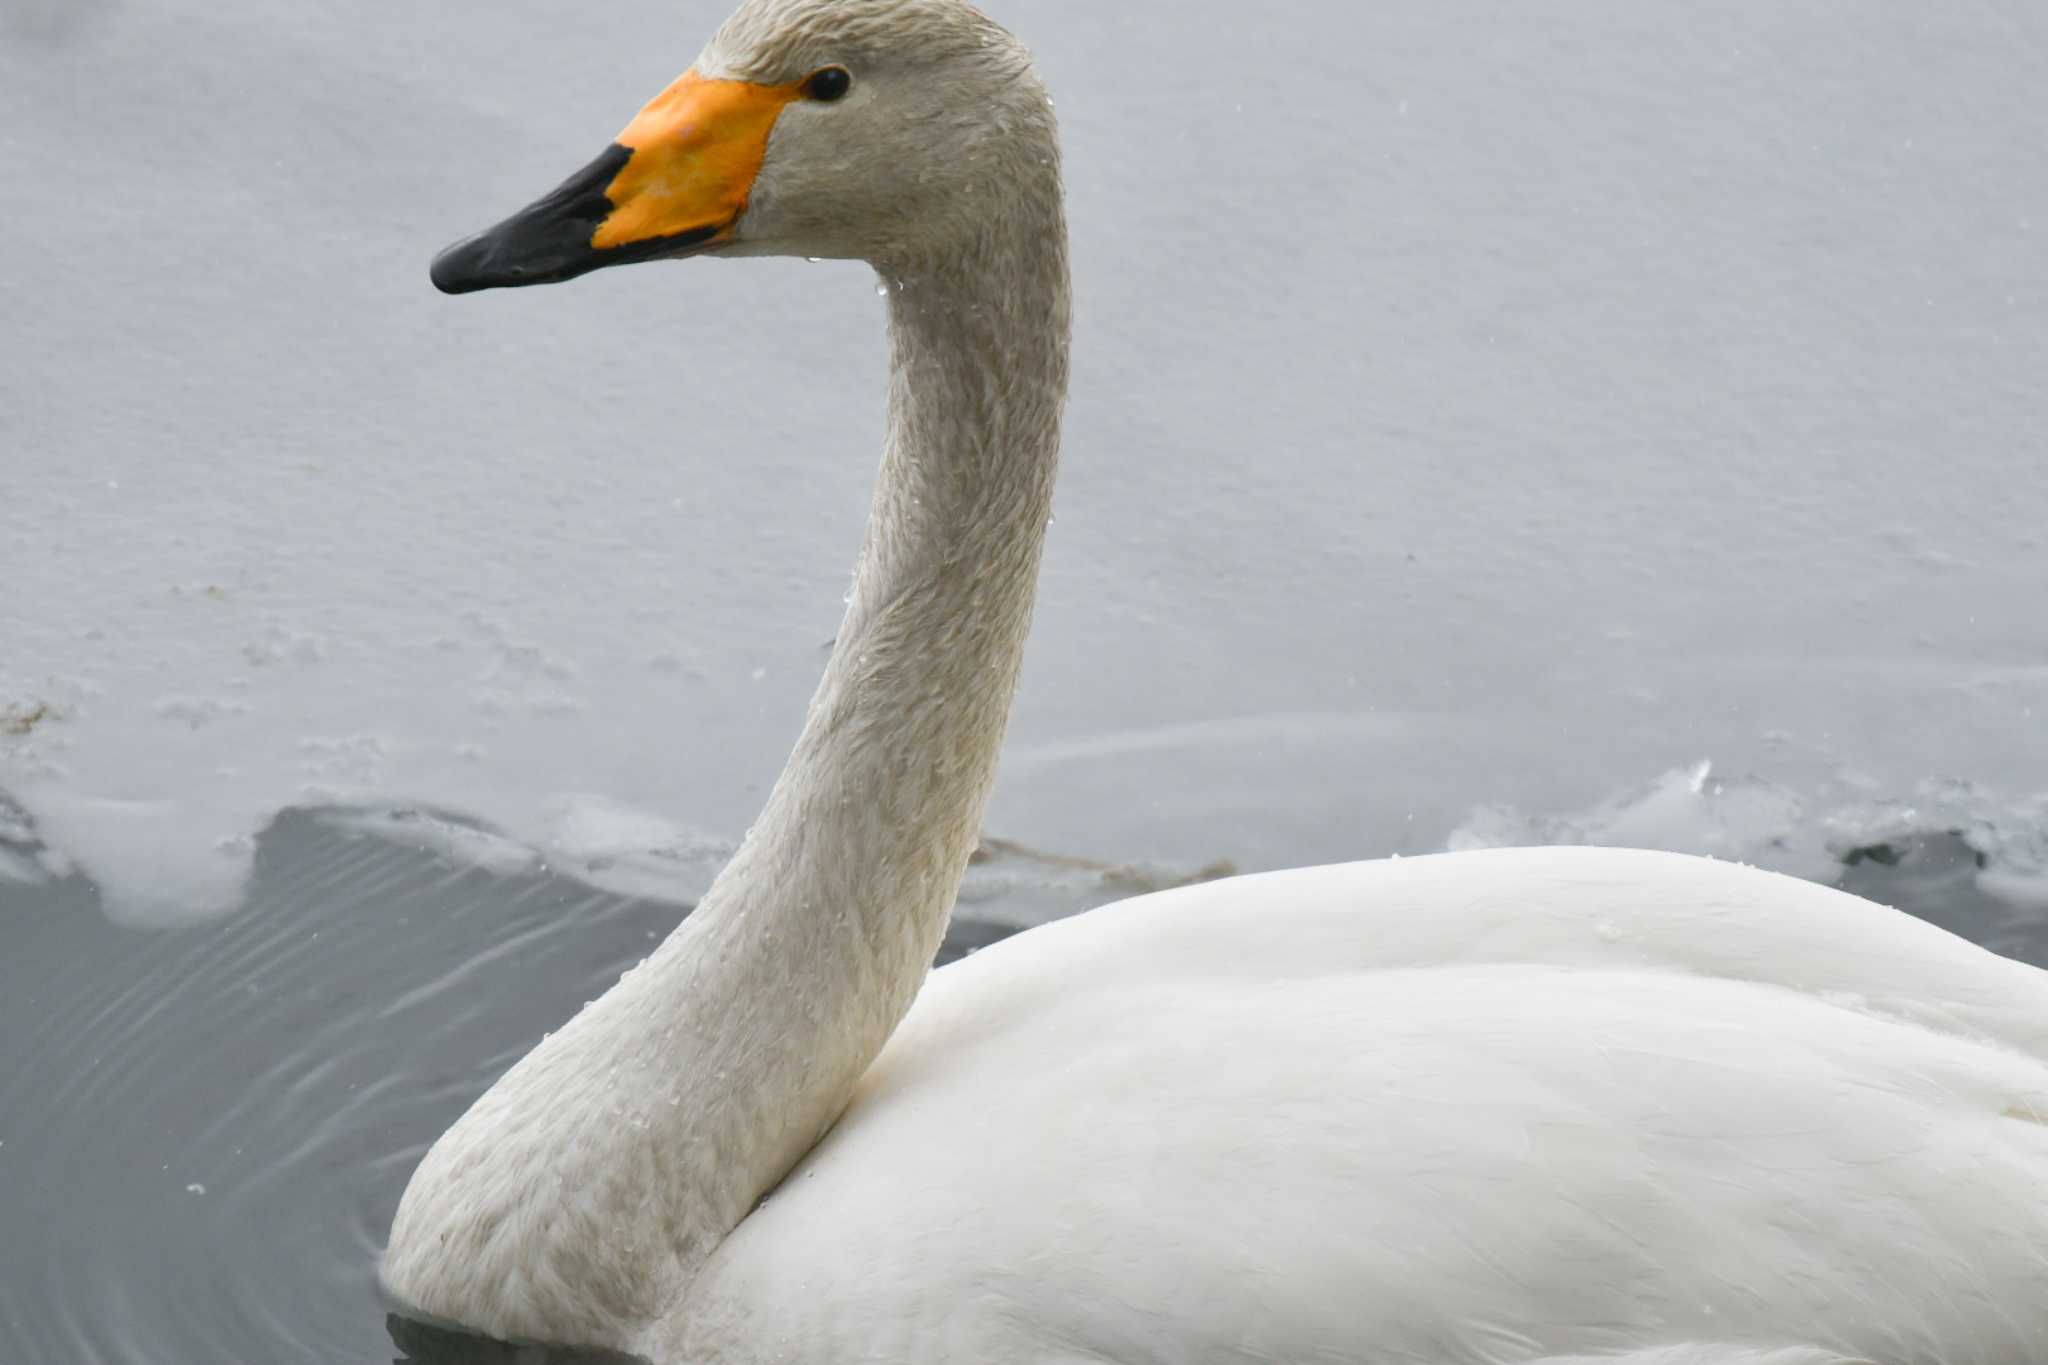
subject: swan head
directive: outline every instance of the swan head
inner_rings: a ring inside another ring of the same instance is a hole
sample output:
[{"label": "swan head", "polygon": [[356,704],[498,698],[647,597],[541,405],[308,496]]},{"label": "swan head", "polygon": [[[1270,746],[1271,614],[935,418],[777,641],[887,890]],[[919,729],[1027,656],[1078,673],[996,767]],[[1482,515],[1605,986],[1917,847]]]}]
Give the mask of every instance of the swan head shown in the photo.
[{"label": "swan head", "polygon": [[1057,187],[1057,151],[1050,104],[1022,44],[963,0],[748,0],[724,24],[689,71],[645,106],[598,158],[545,197],[501,223],[445,249],[433,262],[433,283],[449,293],[563,281],[610,265],[702,255],[780,255],[866,259],[882,267],[962,249],[1008,196]]}]

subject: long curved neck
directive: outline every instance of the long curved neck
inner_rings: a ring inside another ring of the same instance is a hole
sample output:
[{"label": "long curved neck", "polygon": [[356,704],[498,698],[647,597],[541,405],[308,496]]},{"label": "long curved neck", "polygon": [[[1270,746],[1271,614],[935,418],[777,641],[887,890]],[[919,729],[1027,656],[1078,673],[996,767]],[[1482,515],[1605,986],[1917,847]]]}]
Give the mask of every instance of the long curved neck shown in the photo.
[{"label": "long curved neck", "polygon": [[[979,829],[1021,663],[1052,494],[1066,378],[1067,288],[1064,240],[1056,219],[1034,232],[1012,231],[966,259],[942,259],[886,272],[892,351],[889,434],[849,608],[799,741],[755,828],[696,913],[703,919],[803,927],[817,977],[842,976],[854,996],[833,1029],[860,1038],[856,1077],[907,1010],[935,952]],[[796,945],[778,940],[770,952],[785,967]]]},{"label": "long curved neck", "polygon": [[892,367],[887,444],[849,610],[799,740],[756,825],[694,913],[650,957],[508,1072],[426,1155],[401,1201],[383,1271],[388,1289],[417,1310],[505,1337],[632,1348],[637,1333],[676,1303],[705,1259],[829,1127],[915,997],[934,956],[981,822],[1021,661],[1052,490],[1067,375],[1068,277],[1056,158],[1048,157],[1016,176],[1007,205],[986,205],[971,239],[953,251],[879,265],[889,296]]},{"label": "long curved neck", "polygon": [[678,953],[714,953],[716,974],[695,973],[683,1006],[693,1035],[721,1034],[725,1163],[697,1212],[716,1215],[702,1232],[721,1239],[833,1123],[859,1079],[911,1005],[934,957],[980,828],[1019,671],[1053,487],[1065,386],[1068,308],[1065,242],[1055,216],[983,241],[974,254],[886,269],[892,354],[888,438],[848,611],[795,749],[749,836],[693,916],[695,935],[669,945]]},{"label": "long curved neck", "polygon": [[[796,746],[758,821],[692,918],[706,944],[717,944],[748,1058],[734,1057],[732,1103],[756,1148],[720,1236],[825,1132],[915,997],[937,949],[979,832],[1022,660],[1051,503],[1067,374],[1068,288],[1064,232],[1055,191],[1043,217],[1010,219],[968,253],[885,267],[892,354],[888,437],[848,611]],[[700,1001],[710,982],[698,978],[691,991]]]}]

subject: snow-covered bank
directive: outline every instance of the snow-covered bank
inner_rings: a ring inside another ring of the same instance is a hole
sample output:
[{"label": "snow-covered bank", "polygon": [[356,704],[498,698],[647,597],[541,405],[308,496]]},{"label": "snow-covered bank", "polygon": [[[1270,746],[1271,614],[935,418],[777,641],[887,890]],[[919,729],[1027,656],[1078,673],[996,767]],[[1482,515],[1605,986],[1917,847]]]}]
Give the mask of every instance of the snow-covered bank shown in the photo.
[{"label": "snow-covered bank", "polygon": [[[2048,180],[2041,23],[2021,8],[1784,0],[1709,9],[1663,0],[1537,13],[1480,2],[1180,8],[1025,0],[996,9],[1040,51],[1066,127],[1081,315],[1069,448],[1036,637],[991,828],[1027,844],[1106,860],[1259,866],[1438,848],[1455,839],[1616,837],[1770,860],[1758,847],[1829,851],[1868,814],[1966,792],[1925,828],[1988,830],[1985,876],[2035,865],[2048,766]],[[13,262],[0,379],[0,778],[44,852],[5,854],[0,878],[77,865],[120,917],[157,922],[226,911],[241,898],[258,832],[288,806],[456,812],[474,847],[656,882],[743,831],[799,722],[857,542],[879,422],[880,313],[858,267],[755,262],[619,271],[557,289],[451,302],[424,281],[431,251],[556,183],[692,56],[725,0],[606,13],[400,3],[284,13],[252,0],[37,9],[0,44],[0,245]],[[1627,795],[1706,756],[1733,786]],[[107,108],[149,136],[107,137]]]}]

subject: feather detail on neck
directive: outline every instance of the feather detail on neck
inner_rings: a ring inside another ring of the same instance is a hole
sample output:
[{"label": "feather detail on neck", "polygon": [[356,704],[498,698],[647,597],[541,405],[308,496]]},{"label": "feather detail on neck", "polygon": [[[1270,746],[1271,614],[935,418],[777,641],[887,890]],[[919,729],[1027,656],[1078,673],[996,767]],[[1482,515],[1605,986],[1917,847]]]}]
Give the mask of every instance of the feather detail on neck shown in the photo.
[{"label": "feather detail on neck", "polygon": [[415,1309],[508,1338],[632,1348],[722,1240],[830,1126],[920,989],[977,838],[1020,665],[1051,497],[1067,377],[1068,279],[1057,164],[1048,121],[1046,147],[1029,171],[1006,178],[1012,201],[952,248],[879,264],[889,298],[892,360],[888,440],[849,610],[798,742],[756,825],[694,913],[644,962],[511,1069],[428,1153],[400,1205],[384,1270],[387,1287]]}]

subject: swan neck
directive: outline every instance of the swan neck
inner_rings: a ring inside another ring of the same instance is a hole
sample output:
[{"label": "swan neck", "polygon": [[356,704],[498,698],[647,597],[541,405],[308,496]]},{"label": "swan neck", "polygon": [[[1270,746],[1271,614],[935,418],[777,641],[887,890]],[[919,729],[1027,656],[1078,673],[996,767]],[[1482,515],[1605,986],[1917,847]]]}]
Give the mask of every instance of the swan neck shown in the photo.
[{"label": "swan neck", "polygon": [[767,922],[845,919],[859,932],[831,942],[830,956],[805,965],[821,976],[837,974],[858,992],[839,1025],[859,1024],[863,1070],[913,999],[934,954],[979,830],[1019,672],[1051,504],[1067,375],[1068,309],[1065,246],[1055,191],[1043,222],[1010,218],[1007,231],[978,238],[970,251],[880,267],[889,306],[891,356],[887,437],[863,546],[844,621],[800,738],[760,820],[704,909],[769,900]]},{"label": "swan neck", "polygon": [[1050,504],[1067,376],[1068,284],[1056,156],[1015,177],[1011,203],[988,203],[972,240],[951,250],[878,265],[888,293],[891,358],[887,435],[870,520],[845,619],[796,746],[754,827],[697,908],[653,954],[508,1072],[426,1155],[400,1203],[383,1269],[387,1289],[419,1312],[503,1337],[633,1350],[664,1314],[674,1313],[716,1248],[828,1130],[913,1000],[930,967],[979,831],[1018,674]]},{"label": "swan neck", "polygon": [[736,1158],[719,1180],[714,1231],[722,1239],[829,1128],[915,998],[934,958],[979,833],[1021,664],[1051,502],[1067,376],[1069,284],[1056,178],[1038,202],[958,254],[884,266],[891,354],[887,433],[873,503],[847,612],[798,742],[750,835],[692,918],[718,970],[693,982],[693,1032],[720,1031],[728,1081],[717,1148]]}]

